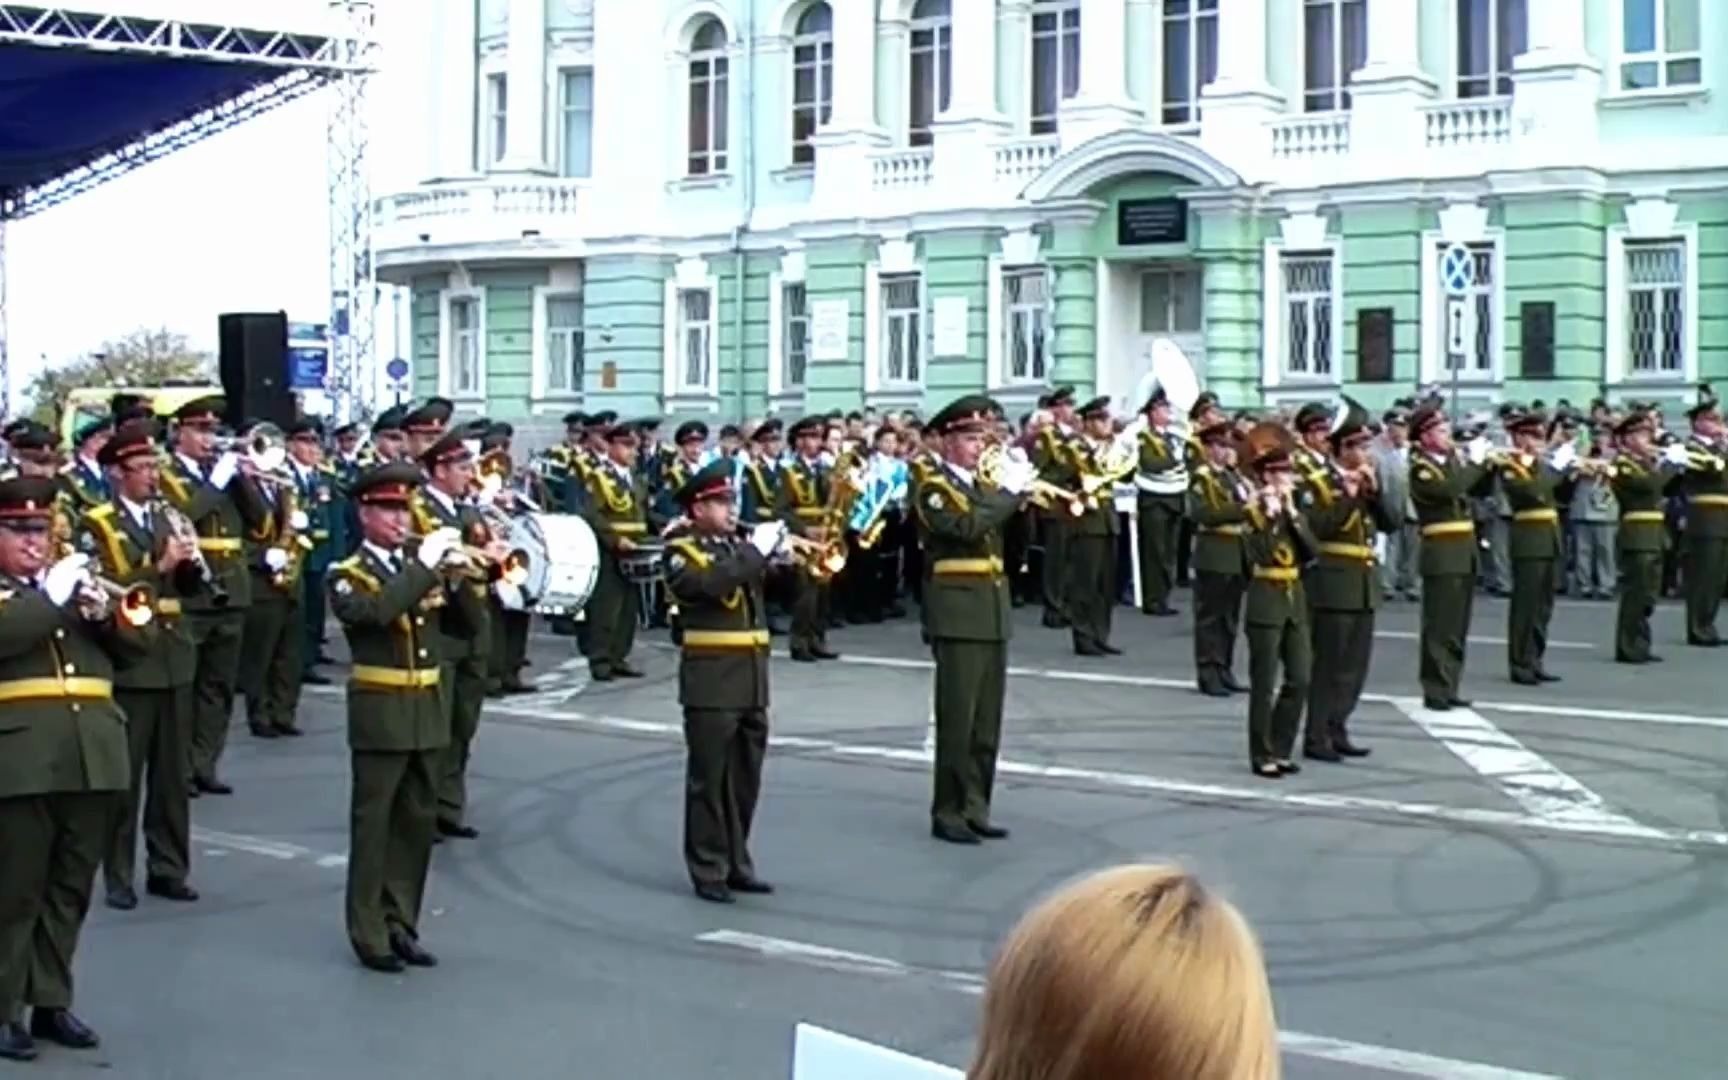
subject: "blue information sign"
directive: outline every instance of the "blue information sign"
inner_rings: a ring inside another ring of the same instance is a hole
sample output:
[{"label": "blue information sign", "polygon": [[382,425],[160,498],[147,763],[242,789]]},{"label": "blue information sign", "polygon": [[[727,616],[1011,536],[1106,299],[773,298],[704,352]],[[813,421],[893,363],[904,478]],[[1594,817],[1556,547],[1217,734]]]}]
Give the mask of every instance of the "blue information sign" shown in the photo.
[{"label": "blue information sign", "polygon": [[329,365],[328,328],[321,324],[299,323],[289,322],[288,327],[288,339],[287,348],[289,388],[293,390],[320,390],[326,387]]},{"label": "blue information sign", "polygon": [[386,366],[386,373],[390,379],[400,381],[406,379],[409,373],[409,364],[403,359],[399,357],[389,361]]}]

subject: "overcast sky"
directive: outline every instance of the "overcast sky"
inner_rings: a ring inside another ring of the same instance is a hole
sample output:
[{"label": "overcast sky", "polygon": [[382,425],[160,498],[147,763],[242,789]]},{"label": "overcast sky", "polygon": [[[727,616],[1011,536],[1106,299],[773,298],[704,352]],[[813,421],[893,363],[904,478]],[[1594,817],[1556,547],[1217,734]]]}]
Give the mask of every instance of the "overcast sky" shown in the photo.
[{"label": "overcast sky", "polygon": [[[15,398],[45,361],[52,365],[94,350],[103,342],[143,326],[162,326],[187,334],[202,348],[215,351],[218,315],[226,311],[286,311],[293,321],[326,322],[330,311],[325,144],[334,94],[321,90],[8,227],[7,258],[11,380]],[[425,118],[418,106],[421,63],[411,31],[404,48],[398,29],[417,0],[380,0],[378,15],[382,72],[371,81],[373,193],[402,189],[417,180]],[[324,0],[225,0],[223,9],[237,22],[249,13],[295,7],[323,11]],[[396,351],[389,299],[379,310],[378,367]],[[200,0],[153,0],[153,7],[186,3],[193,8]]]}]

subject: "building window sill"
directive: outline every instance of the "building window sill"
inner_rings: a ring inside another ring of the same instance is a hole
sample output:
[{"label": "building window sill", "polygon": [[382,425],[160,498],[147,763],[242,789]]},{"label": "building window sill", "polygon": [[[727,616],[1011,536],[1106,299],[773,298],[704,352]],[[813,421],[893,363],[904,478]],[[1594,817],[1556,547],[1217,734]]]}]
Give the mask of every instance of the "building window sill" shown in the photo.
[{"label": "building window sill", "polygon": [[720,408],[719,393],[693,389],[687,389],[664,396],[664,407],[668,413],[691,412],[718,413]]},{"label": "building window sill", "polygon": [[814,164],[795,164],[773,171],[770,176],[778,184],[791,184],[812,181],[815,169]]},{"label": "building window sill", "polygon": [[732,184],[732,176],[728,173],[719,173],[684,177],[667,183],[668,190],[675,192],[683,192],[724,189]]},{"label": "building window sill", "polygon": [[865,405],[879,408],[914,409],[922,405],[925,389],[916,385],[897,385],[890,387],[884,387],[869,391],[864,394]]},{"label": "building window sill", "polygon": [[1709,101],[1710,94],[1706,87],[1700,86],[1679,86],[1630,91],[1622,90],[1604,94],[1600,101],[1602,107],[1612,109],[1626,109],[1657,105],[1702,105]]},{"label": "building window sill", "polygon": [[804,406],[807,396],[807,387],[800,386],[791,388],[785,388],[769,396],[768,403],[770,412],[779,412],[800,410]]}]

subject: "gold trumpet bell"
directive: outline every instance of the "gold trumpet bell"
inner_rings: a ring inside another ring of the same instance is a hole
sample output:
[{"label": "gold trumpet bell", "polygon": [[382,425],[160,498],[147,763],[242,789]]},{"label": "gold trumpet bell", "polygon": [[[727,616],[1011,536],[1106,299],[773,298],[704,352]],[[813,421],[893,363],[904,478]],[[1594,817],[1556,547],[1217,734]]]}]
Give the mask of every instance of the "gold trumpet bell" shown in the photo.
[{"label": "gold trumpet bell", "polygon": [[151,622],[155,615],[153,598],[148,588],[140,586],[127,590],[121,598],[118,607],[118,615],[129,625],[136,628],[145,626]]},{"label": "gold trumpet bell", "polygon": [[844,569],[847,560],[844,551],[837,548],[831,548],[823,556],[821,562],[822,569],[830,576],[836,575]]},{"label": "gold trumpet bell", "polygon": [[500,579],[507,584],[518,587],[525,585],[529,578],[531,559],[528,553],[520,548],[510,552],[500,564]]}]

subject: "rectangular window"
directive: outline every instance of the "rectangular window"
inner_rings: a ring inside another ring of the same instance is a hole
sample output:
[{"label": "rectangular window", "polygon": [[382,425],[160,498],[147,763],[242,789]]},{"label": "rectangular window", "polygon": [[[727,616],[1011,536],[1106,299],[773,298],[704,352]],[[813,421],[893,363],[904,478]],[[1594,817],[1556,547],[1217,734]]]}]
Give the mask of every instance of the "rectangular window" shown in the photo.
[{"label": "rectangular window", "polygon": [[546,298],[546,384],[545,389],[548,394],[580,394],[584,387],[584,328],[583,298],[580,293],[549,294]]},{"label": "rectangular window", "polygon": [[783,285],[783,322],[781,330],[783,335],[783,369],[781,384],[786,389],[801,388],[805,385],[809,349],[810,323],[806,286],[801,283]]},{"label": "rectangular window", "polygon": [[679,333],[679,374],[681,390],[703,392],[710,387],[711,348],[713,328],[713,291],[706,288],[682,289],[678,291]]},{"label": "rectangular window", "polygon": [[502,160],[506,151],[508,86],[506,74],[494,74],[487,77],[486,83],[487,91],[487,160],[494,165]]},{"label": "rectangular window", "polygon": [[1513,59],[1526,50],[1526,0],[1456,0],[1457,22],[1457,97],[1462,98],[1509,96],[1512,92]]},{"label": "rectangular window", "polygon": [[1157,334],[1195,334],[1201,332],[1202,277],[1198,267],[1176,265],[1155,267],[1141,275],[1141,332]]},{"label": "rectangular window", "polygon": [[[1442,372],[1448,375],[1457,369],[1462,377],[1490,378],[1495,375],[1500,330],[1498,323],[1495,245],[1490,241],[1468,245],[1473,257],[1474,280],[1464,298],[1463,321],[1459,336],[1463,344],[1463,354],[1454,352],[1449,341],[1449,299],[1442,290],[1440,297],[1440,310],[1435,321],[1441,341]],[[1437,266],[1444,255],[1445,245],[1439,244],[1432,254]]]},{"label": "rectangular window", "polygon": [[936,18],[917,19],[912,23],[909,55],[910,61],[910,100],[909,143],[915,146],[930,145],[933,139],[931,126],[936,116],[949,107],[951,87],[951,47],[952,29],[949,16],[943,15]]},{"label": "rectangular window", "polygon": [[1057,113],[1061,102],[1074,96],[1078,90],[1081,53],[1079,0],[1036,0],[1032,10],[1032,85],[1030,127],[1032,134],[1049,134],[1057,131]]},{"label": "rectangular window", "polygon": [[450,391],[453,396],[479,396],[483,394],[481,375],[479,299],[471,296],[451,297],[448,303],[450,354]]},{"label": "rectangular window", "polygon": [[1310,112],[1349,109],[1351,102],[1348,87],[1351,75],[1366,63],[1367,0],[1305,0],[1304,47],[1304,109]]},{"label": "rectangular window", "polygon": [[922,377],[922,284],[919,274],[882,276],[881,282],[882,328],[883,337],[881,353],[882,361],[881,382],[885,385],[920,384]]},{"label": "rectangular window", "polygon": [[721,174],[727,170],[728,114],[728,58],[722,54],[710,52],[693,55],[689,65],[689,147],[687,169],[690,176]]},{"label": "rectangular window", "polygon": [[1162,122],[1167,125],[1188,125],[1200,122],[1200,91],[1216,78],[1218,50],[1218,0],[1163,0],[1163,61]]},{"label": "rectangular window", "polygon": [[593,72],[587,69],[562,71],[561,76],[561,175],[573,178],[589,178],[592,174],[593,90]]},{"label": "rectangular window", "polygon": [[1317,253],[1284,253],[1280,260],[1283,293],[1285,350],[1283,371],[1285,375],[1327,379],[1335,377],[1333,313],[1335,306],[1332,253]]},{"label": "rectangular window", "polygon": [[1686,243],[1678,239],[1652,242],[1626,242],[1624,249],[1626,284],[1625,306],[1627,333],[1628,373],[1632,376],[1673,376],[1684,372],[1686,341]]},{"label": "rectangular window", "polygon": [[1700,85],[1702,74],[1700,16],[1700,0],[1622,0],[1622,36],[1620,66],[1620,87],[1629,91]]},{"label": "rectangular window", "polygon": [[831,34],[823,34],[794,39],[793,72],[794,84],[793,107],[793,138],[792,159],[795,164],[809,164],[815,161],[814,148],[809,139],[831,118],[833,87],[833,39]]},{"label": "rectangular window", "polygon": [[1040,383],[1046,380],[1048,372],[1049,327],[1051,314],[1048,275],[1043,267],[1006,271],[1003,278],[1004,379],[1006,383]]}]

